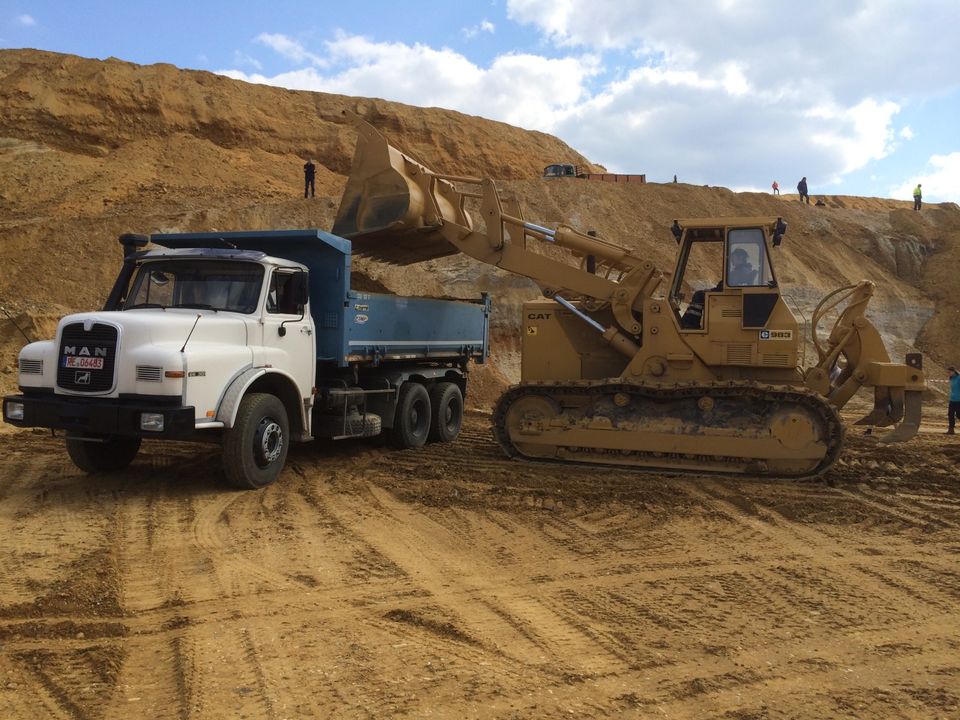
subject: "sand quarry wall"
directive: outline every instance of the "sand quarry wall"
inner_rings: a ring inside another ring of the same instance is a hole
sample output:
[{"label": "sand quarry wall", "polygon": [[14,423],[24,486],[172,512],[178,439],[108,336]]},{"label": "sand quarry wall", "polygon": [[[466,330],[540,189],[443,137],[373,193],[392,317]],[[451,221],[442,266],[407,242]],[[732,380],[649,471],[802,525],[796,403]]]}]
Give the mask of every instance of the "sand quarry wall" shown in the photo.
[{"label": "sand quarry wall", "polygon": [[[331,227],[357,138],[342,111],[353,111],[374,124],[394,143],[438,171],[494,177],[502,189],[519,197],[527,218],[541,224],[568,223],[645,253],[669,275],[676,249],[668,228],[674,218],[716,215],[782,216],[790,228],[777,259],[779,276],[791,303],[807,315],[827,291],[866,277],[878,285],[870,313],[896,359],[914,347],[926,352],[932,378],[939,378],[943,365],[960,361],[960,317],[956,273],[960,235],[960,209],[954,204],[928,205],[918,215],[907,200],[825,196],[826,207],[800,205],[795,196],[732,192],[724,188],[676,184],[616,185],[571,179],[541,180],[542,167],[558,160],[591,166],[587,159],[552,136],[442,109],[413,107],[387,101],[271,88],[166,65],[140,66],[112,59],[101,61],[30,50],[0,50],[0,307],[0,392],[16,389],[16,355],[24,340],[7,313],[32,337],[50,337],[62,313],[100,306],[122,258],[116,239],[121,232],[198,231]],[[354,287],[408,294],[475,297],[481,289],[494,294],[494,365],[477,376],[475,399],[488,402],[508,380],[517,379],[519,306],[538,295],[534,284],[459,256],[401,269],[358,258],[355,264]],[[302,164],[308,156],[317,163],[317,198],[302,199]]]}]

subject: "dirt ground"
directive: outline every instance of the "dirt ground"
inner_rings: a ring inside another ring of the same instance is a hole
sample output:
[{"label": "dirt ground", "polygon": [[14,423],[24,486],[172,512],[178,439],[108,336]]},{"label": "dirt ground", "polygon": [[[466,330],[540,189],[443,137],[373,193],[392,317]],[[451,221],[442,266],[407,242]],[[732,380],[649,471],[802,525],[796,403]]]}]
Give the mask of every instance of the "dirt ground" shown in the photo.
[{"label": "dirt ground", "polygon": [[128,472],[92,478],[73,468],[59,441],[30,431],[5,436],[0,454],[0,717],[7,719],[424,717],[919,718],[960,717],[960,544],[960,485],[957,480],[960,443],[931,424],[910,444],[883,449],[851,430],[843,460],[821,481],[801,483],[642,474],[505,460],[490,438],[488,416],[472,413],[458,442],[405,452],[365,442],[299,446],[277,484],[259,493],[224,490],[216,446],[148,443]]}]

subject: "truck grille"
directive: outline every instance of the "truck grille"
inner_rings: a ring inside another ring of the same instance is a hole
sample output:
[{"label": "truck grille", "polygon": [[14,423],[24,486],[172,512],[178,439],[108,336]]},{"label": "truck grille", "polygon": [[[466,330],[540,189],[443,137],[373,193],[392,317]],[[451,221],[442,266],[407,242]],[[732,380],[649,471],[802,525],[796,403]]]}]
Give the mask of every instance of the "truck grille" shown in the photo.
[{"label": "truck grille", "polygon": [[42,374],[43,370],[43,361],[40,359],[25,359],[21,358],[19,361],[19,372],[23,374]]},{"label": "truck grille", "polygon": [[161,382],[163,373],[162,368],[154,366],[136,366],[136,381],[157,382]]},{"label": "truck grille", "polygon": [[[77,392],[100,393],[111,390],[114,384],[114,369],[117,350],[118,330],[113,326],[95,322],[89,331],[84,331],[84,323],[72,323],[64,327],[61,338],[57,375],[57,385],[61,388]],[[67,367],[68,358],[79,358],[89,360],[103,366]]]}]

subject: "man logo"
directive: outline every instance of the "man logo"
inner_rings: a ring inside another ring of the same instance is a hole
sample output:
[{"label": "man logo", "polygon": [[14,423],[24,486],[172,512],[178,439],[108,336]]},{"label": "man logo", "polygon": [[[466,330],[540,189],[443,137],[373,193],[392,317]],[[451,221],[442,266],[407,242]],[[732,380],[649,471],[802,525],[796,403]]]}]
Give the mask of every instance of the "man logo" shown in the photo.
[{"label": "man logo", "polygon": [[88,371],[84,371],[82,372],[75,372],[75,378],[74,383],[77,385],[90,385],[91,379],[91,373]]}]

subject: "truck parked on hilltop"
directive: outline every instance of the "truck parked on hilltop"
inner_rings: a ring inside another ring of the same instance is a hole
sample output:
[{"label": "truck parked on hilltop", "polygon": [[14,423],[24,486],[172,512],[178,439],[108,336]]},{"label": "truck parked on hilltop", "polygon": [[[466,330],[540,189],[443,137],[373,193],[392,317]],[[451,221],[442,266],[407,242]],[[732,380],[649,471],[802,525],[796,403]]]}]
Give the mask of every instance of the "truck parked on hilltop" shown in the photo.
[{"label": "truck parked on hilltop", "polygon": [[19,355],[19,394],[3,398],[3,418],[12,425],[64,431],[69,455],[78,468],[90,472],[118,470],[133,462],[143,438],[221,441],[225,476],[238,488],[260,488],[274,481],[285,463],[290,442],[374,436],[388,430],[398,447],[419,447],[429,440],[452,442],[461,428],[469,361],[484,362],[488,353],[489,298],[474,302],[402,297],[351,290],[351,242],[333,234],[311,230],[138,235],[121,235],[125,262],[102,311],[69,315],[61,320],[54,340],[29,343]]},{"label": "truck parked on hilltop", "polygon": [[570,177],[598,181],[624,183],[630,182],[637,183],[646,183],[645,174],[594,173],[588,171],[581,166],[567,163],[556,163],[544,167],[542,178],[549,178]]}]

